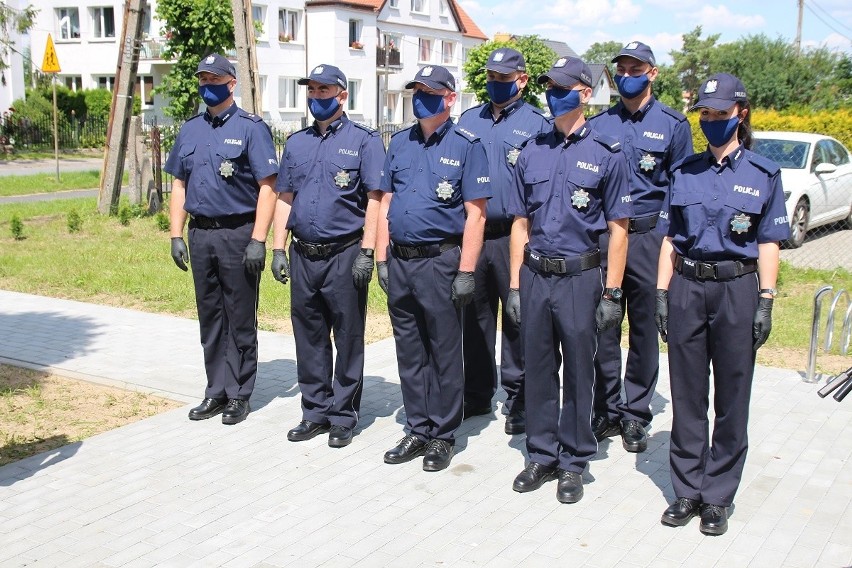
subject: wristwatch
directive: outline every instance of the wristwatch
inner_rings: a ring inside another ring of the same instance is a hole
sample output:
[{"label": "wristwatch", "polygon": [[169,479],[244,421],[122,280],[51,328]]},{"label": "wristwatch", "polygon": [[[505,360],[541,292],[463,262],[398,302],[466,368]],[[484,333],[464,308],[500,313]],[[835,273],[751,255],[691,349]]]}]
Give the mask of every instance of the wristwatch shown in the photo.
[{"label": "wristwatch", "polygon": [[775,288],[765,288],[758,291],[760,295],[764,294],[768,294],[772,296],[773,299],[777,294],[777,289]]},{"label": "wristwatch", "polygon": [[623,295],[623,290],[618,287],[613,288],[605,288],[603,295],[604,299],[615,301],[620,301]]},{"label": "wristwatch", "polygon": [[360,252],[366,256],[371,257],[375,256],[374,255],[374,249],[370,248],[362,248],[361,247]]}]

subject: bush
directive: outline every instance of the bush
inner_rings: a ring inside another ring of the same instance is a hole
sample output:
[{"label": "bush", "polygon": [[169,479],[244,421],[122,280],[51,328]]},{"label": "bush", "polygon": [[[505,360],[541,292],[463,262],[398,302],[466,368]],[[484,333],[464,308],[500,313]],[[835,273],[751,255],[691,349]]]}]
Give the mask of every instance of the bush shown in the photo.
[{"label": "bush", "polygon": [[91,89],[83,91],[85,99],[87,111],[86,118],[108,118],[112,101],[112,93],[105,89]]},{"label": "bush", "polygon": [[19,215],[17,213],[12,216],[10,223],[10,229],[12,236],[15,240],[23,240],[25,237],[23,233],[24,225]]},{"label": "bush", "polygon": [[160,231],[167,232],[170,230],[170,220],[168,215],[162,211],[158,211],[155,216],[155,221],[156,225]]},{"label": "bush", "polygon": [[76,210],[72,209],[67,214],[67,226],[69,233],[77,233],[81,232],[82,228],[82,219],[80,215]]},{"label": "bush", "polygon": [[118,211],[118,219],[121,225],[128,226],[131,219],[144,217],[146,214],[145,208],[139,204],[129,205],[125,204],[120,207]]}]

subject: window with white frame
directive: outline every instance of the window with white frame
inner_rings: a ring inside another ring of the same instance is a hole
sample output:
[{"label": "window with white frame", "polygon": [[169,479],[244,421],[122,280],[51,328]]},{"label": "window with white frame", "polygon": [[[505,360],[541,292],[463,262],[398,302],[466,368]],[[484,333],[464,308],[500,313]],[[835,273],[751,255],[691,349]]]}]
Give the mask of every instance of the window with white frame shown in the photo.
[{"label": "window with white frame", "polygon": [[98,83],[98,88],[105,89],[111,91],[113,90],[115,82],[115,76],[100,76],[95,78]]},{"label": "window with white frame", "polygon": [[389,6],[392,8],[398,8],[399,6],[399,0],[389,0]]},{"label": "window with white frame", "polygon": [[151,34],[151,5],[149,1],[146,6],[143,12],[143,16],[142,31],[143,37],[149,37]]},{"label": "window with white frame", "polygon": [[80,39],[80,33],[79,12],[78,8],[57,8],[55,11],[57,22],[58,34],[58,38],[63,40]]},{"label": "window with white frame", "polygon": [[82,77],[78,75],[74,76],[73,75],[63,76],[64,83],[67,88],[73,91],[82,91]]},{"label": "window with white frame", "polygon": [[349,19],[349,46],[352,48],[359,49],[363,48],[363,44],[361,41],[361,36],[362,22],[359,20]]},{"label": "window with white frame", "polygon": [[297,103],[298,87],[297,78],[280,77],[278,83],[278,108],[292,109],[297,108]]},{"label": "window with white frame", "polygon": [[94,37],[103,39],[108,38],[115,38],[115,30],[114,7],[95,7],[91,9],[92,21],[92,29]]},{"label": "window with white frame", "polygon": [[428,12],[428,0],[410,0],[410,9],[412,13],[427,14]]},{"label": "window with white frame", "polygon": [[267,38],[265,22],[266,10],[266,6],[256,5],[252,4],[251,7],[255,38],[264,42]]},{"label": "window with white frame", "polygon": [[354,80],[348,80],[348,88],[347,111],[356,111],[360,110],[360,81]]},{"label": "window with white frame", "polygon": [[153,86],[153,76],[141,75],[137,76],[135,89],[134,90],[134,94],[139,97],[143,108],[153,106],[154,102]]},{"label": "window with white frame", "polygon": [[439,0],[439,15],[443,17],[449,16],[448,15],[449,9],[446,0]]},{"label": "window with white frame", "polygon": [[432,58],[432,40],[428,38],[419,38],[419,55],[418,57],[420,62],[431,62]]},{"label": "window with white frame", "polygon": [[298,35],[300,20],[300,11],[285,9],[280,9],[278,13],[278,41],[284,43],[294,41],[298,41]]},{"label": "window with white frame", "polygon": [[453,42],[444,40],[442,43],[442,64],[447,65],[455,65],[454,53],[455,55],[455,43]]}]

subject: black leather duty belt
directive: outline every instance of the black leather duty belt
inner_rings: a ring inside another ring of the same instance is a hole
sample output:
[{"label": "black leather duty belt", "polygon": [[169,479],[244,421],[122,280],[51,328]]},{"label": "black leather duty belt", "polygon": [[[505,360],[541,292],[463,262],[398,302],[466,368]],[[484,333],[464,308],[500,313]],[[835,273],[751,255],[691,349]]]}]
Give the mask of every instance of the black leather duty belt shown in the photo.
[{"label": "black leather duty belt", "polygon": [[719,281],[730,280],[746,274],[752,273],[757,270],[757,261],[753,259],[727,261],[705,262],[694,260],[677,255],[675,261],[675,270],[687,279],[696,280],[714,280]]},{"label": "black leather duty belt", "polygon": [[629,219],[628,230],[629,233],[647,233],[656,227],[659,217],[659,213],[649,216]]},{"label": "black leather duty belt", "polygon": [[490,222],[485,223],[484,237],[487,239],[499,238],[511,235],[512,220],[502,220],[504,221]]},{"label": "black leather duty belt", "polygon": [[394,257],[401,259],[405,259],[430,258],[435,257],[446,251],[461,245],[461,239],[458,237],[454,237],[445,240],[439,243],[423,245],[402,245],[391,243],[391,250]]},{"label": "black leather duty belt", "polygon": [[298,239],[294,234],[293,241],[294,248],[300,255],[309,259],[316,260],[326,259],[361,241],[362,235],[362,230],[337,240],[324,243],[314,243]]},{"label": "black leather duty belt", "polygon": [[541,256],[525,248],[524,255],[524,262],[530,269],[542,274],[551,274],[572,276],[580,274],[583,271],[600,266],[600,251],[596,250],[582,255],[570,257],[553,257]]},{"label": "black leather duty belt", "polygon": [[190,220],[190,227],[204,229],[236,228],[255,221],[255,212],[242,214],[217,217],[196,216],[192,216]]}]

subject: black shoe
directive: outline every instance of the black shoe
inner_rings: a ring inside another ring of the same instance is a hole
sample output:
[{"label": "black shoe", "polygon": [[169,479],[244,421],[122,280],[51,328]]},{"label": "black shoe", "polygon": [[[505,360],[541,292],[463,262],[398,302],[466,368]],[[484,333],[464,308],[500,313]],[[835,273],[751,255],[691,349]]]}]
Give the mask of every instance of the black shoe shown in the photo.
[{"label": "black shoe", "polygon": [[308,420],[302,420],[299,424],[288,432],[287,437],[288,441],[304,441],[309,440],[319,434],[328,432],[330,428],[329,424],[323,424],[312,422]]},{"label": "black shoe", "polygon": [[670,526],[684,526],[689,523],[692,517],[699,513],[700,501],[688,498],[678,498],[675,502],[666,509],[662,515],[661,520],[662,524]]},{"label": "black shoe", "polygon": [[345,447],[351,443],[353,436],[353,429],[339,425],[334,425],[330,427],[328,445],[335,448]]},{"label": "black shoe", "polygon": [[556,468],[542,465],[534,462],[530,462],[523,471],[518,474],[513,483],[513,490],[522,493],[532,491],[538,489],[547,481],[554,479],[556,476]]},{"label": "black shoe", "polygon": [[188,416],[190,420],[202,420],[210,418],[222,412],[224,409],[228,399],[223,399],[205,398],[199,405],[191,409]]},{"label": "black shoe", "polygon": [[727,517],[727,508],[722,506],[704,503],[700,505],[700,513],[701,521],[699,529],[703,534],[716,536],[724,534],[727,530],[728,526]]},{"label": "black shoe", "polygon": [[605,414],[600,416],[597,416],[593,419],[592,424],[593,431],[597,441],[600,442],[606,438],[618,435],[621,431],[620,427],[618,423],[610,420]]},{"label": "black shoe", "polygon": [[481,406],[476,406],[468,403],[464,403],[463,410],[463,419],[466,419],[477,416],[481,416],[491,414],[493,410],[492,406],[489,404]]},{"label": "black shoe", "polygon": [[423,455],[426,451],[427,443],[421,440],[412,434],[408,434],[398,442],[397,446],[388,451],[384,455],[384,462],[390,464],[400,464],[410,461],[416,457]]},{"label": "black shoe", "polygon": [[521,434],[525,433],[526,429],[526,415],[525,410],[513,410],[507,415],[504,428],[505,433],[510,435]]},{"label": "black shoe", "polygon": [[582,477],[580,473],[573,472],[559,469],[558,474],[559,479],[557,489],[557,500],[562,503],[575,503],[581,500],[584,492],[583,489]]},{"label": "black shoe", "polygon": [[647,435],[644,427],[637,420],[624,420],[621,424],[621,433],[624,449],[629,452],[636,453],[644,452],[647,447]]},{"label": "black shoe", "polygon": [[222,414],[222,423],[228,425],[233,425],[245,420],[250,412],[249,400],[230,399],[227,404]]},{"label": "black shoe", "polygon": [[423,471],[433,472],[442,470],[449,466],[454,453],[454,448],[450,443],[444,440],[433,439],[428,444],[423,461]]}]

